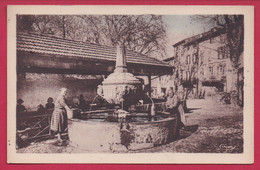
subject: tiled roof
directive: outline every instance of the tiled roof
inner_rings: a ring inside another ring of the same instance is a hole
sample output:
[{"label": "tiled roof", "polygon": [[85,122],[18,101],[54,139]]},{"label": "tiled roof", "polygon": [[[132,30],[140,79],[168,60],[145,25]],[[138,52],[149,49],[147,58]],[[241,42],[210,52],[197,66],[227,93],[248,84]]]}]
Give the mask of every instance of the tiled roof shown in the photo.
[{"label": "tiled roof", "polygon": [[[33,34],[19,33],[17,36],[17,50],[20,51],[33,52],[37,53],[50,54],[58,56],[79,57],[90,59],[95,59],[109,61],[116,61],[116,47],[112,47],[82,42],[63,39],[55,37],[45,36]],[[154,58],[149,57],[135,52],[130,51],[126,51],[126,55],[127,63],[131,63],[149,65],[159,66],[170,67],[169,65],[165,63]]]}]

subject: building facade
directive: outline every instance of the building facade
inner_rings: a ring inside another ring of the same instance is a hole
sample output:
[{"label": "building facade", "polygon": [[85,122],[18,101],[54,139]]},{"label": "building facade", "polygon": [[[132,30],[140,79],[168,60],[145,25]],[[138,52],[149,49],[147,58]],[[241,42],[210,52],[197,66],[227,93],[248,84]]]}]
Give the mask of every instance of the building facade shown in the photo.
[{"label": "building facade", "polygon": [[201,93],[201,91],[207,89],[208,86],[215,91],[219,91],[230,92],[232,87],[232,67],[227,44],[227,37],[223,29],[214,29],[194,36],[183,40],[173,45],[174,56],[163,60],[176,67],[175,71],[171,79],[174,79],[174,83],[171,83],[171,85],[167,85],[176,88],[181,85],[185,88],[190,90],[195,96]]}]

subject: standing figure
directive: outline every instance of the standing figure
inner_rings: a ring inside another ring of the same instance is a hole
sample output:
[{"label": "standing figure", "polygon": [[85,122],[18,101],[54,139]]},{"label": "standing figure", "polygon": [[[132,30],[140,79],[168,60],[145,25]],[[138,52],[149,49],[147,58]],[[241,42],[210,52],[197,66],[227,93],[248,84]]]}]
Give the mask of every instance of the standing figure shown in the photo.
[{"label": "standing figure", "polygon": [[21,113],[27,111],[24,105],[21,104],[24,102],[22,99],[18,99],[17,101],[16,112],[16,119],[17,117],[16,121],[16,125],[17,129],[21,129],[21,118],[20,120],[21,117],[19,113]]},{"label": "standing figure", "polygon": [[181,117],[178,107],[179,109],[180,102],[179,98],[177,94],[174,94],[173,90],[171,87],[168,91],[168,95],[166,103],[166,111],[171,113],[169,114],[173,115],[175,114],[177,115],[177,119],[178,125],[179,128],[184,127],[184,125],[182,121],[181,122]]},{"label": "standing figure", "polygon": [[60,94],[59,95],[56,100],[55,105],[55,107],[52,116],[50,129],[56,133],[57,133],[58,137],[58,141],[61,142],[63,141],[61,137],[61,134],[66,131],[67,125],[67,121],[68,117],[67,113],[68,111],[71,112],[71,111],[67,104],[66,103],[65,99],[67,92],[67,88],[61,88]]},{"label": "standing figure", "polygon": [[17,105],[16,109],[17,113],[23,112],[27,110],[26,109],[24,105],[21,104],[24,102],[22,99],[18,99],[17,101]]},{"label": "standing figure", "polygon": [[53,101],[54,101],[52,97],[49,97],[47,100],[47,102],[45,106],[46,109],[50,109],[54,108],[54,104]]}]

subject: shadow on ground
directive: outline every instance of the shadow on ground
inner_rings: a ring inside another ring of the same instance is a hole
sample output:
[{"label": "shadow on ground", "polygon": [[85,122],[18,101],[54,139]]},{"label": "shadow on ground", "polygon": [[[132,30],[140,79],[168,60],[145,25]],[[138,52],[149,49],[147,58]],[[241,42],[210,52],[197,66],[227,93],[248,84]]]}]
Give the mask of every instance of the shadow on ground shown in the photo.
[{"label": "shadow on ground", "polygon": [[189,113],[193,113],[193,110],[198,110],[202,108],[187,108],[187,109],[185,113],[185,114]]},{"label": "shadow on ground", "polygon": [[188,126],[183,127],[185,128],[180,129],[180,136],[175,140],[178,140],[183,139],[188,137],[198,130],[199,125],[190,125]]}]

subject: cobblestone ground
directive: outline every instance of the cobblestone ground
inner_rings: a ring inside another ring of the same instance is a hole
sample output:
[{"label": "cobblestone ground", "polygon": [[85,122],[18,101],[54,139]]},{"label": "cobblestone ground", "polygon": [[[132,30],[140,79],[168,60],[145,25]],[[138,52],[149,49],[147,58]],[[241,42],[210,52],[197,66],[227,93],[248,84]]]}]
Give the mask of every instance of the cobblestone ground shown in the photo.
[{"label": "cobblestone ground", "polygon": [[[140,150],[136,151],[128,151],[131,152],[169,152],[192,153],[239,153],[243,152],[243,114],[242,109],[235,109],[228,105],[221,104],[217,99],[196,99],[192,100],[188,100],[187,105],[190,111],[186,115],[186,127],[180,131],[180,135],[179,139],[165,145],[159,146],[153,148]],[[16,150],[19,153],[78,153],[83,151],[78,149],[70,146],[55,146],[55,140],[48,140],[45,141],[33,143],[26,147],[21,149]]]}]

